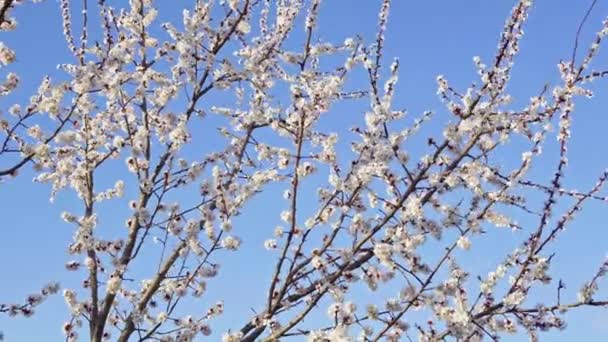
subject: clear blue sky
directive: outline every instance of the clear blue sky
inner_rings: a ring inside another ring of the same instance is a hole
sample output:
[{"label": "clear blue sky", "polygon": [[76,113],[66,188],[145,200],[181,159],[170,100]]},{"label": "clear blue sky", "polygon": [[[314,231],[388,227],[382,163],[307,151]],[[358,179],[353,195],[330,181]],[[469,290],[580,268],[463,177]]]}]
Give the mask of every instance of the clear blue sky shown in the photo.
[{"label": "clear blue sky", "polygon": [[[414,116],[425,110],[443,110],[436,96],[436,76],[441,73],[460,90],[476,80],[471,57],[478,55],[487,61],[493,56],[501,28],[515,1],[459,0],[395,1],[391,11],[385,53],[387,66],[393,56],[401,60],[400,81],[397,90],[396,107],[404,107]],[[60,212],[67,209],[79,213],[80,204],[70,195],[61,195],[53,205],[48,202],[48,186],[31,183],[32,174],[28,169],[17,179],[0,184],[0,211],[2,236],[0,246],[0,303],[20,300],[49,281],[58,280],[67,286],[78,283],[80,275],[68,273],[63,265],[69,259],[65,252],[72,235],[71,227],[59,219]],[[256,307],[269,281],[269,264],[274,258],[262,248],[263,241],[271,235],[271,230],[279,221],[278,213],[284,208],[276,199],[279,193],[277,187],[251,204],[235,225],[235,232],[245,240],[244,249],[236,254],[226,255],[220,278],[210,282],[208,295],[211,302],[221,298],[225,299],[226,313],[213,327],[219,332],[240,327],[250,313],[249,307]],[[559,80],[556,65],[560,59],[569,59],[578,24],[589,4],[590,0],[536,0],[521,45],[522,52],[517,59],[510,91],[519,103],[538,93],[545,83],[554,84]],[[42,4],[21,6],[16,14],[20,24],[16,32],[2,34],[0,39],[17,50],[18,60],[11,68],[22,76],[21,90],[10,101],[0,98],[0,108],[7,108],[15,101],[25,103],[44,74],[61,75],[55,68],[57,64],[71,60],[62,36],[58,1],[48,0]],[[574,137],[570,146],[570,164],[566,171],[566,185],[583,190],[588,189],[608,163],[606,136],[608,129],[608,102],[607,83],[601,81],[596,85],[597,95],[592,101],[583,100],[578,103],[572,130]],[[591,202],[554,246],[561,251],[554,264],[554,277],[566,279],[570,299],[574,297],[583,280],[591,276],[608,250],[607,207]],[[380,0],[325,0],[321,8],[320,35],[326,41],[342,42],[345,37],[360,33],[370,43],[375,31]],[[62,296],[58,294],[39,307],[34,317],[11,319],[0,315],[0,327],[7,341],[62,341],[61,324],[68,316]],[[547,341],[571,341],[578,337],[588,341],[608,341],[608,312],[583,309],[568,314],[569,326],[565,332],[543,336]],[[489,240],[493,245],[477,249],[477,257],[465,256],[474,265],[472,269],[483,275],[493,267],[492,251],[512,247],[516,240],[509,231]],[[590,38],[608,12],[608,3],[600,0],[583,31],[582,47],[587,47]],[[557,150],[553,143],[547,146],[547,157],[532,170],[533,179],[540,180],[553,167]],[[103,226],[117,225],[121,227],[128,211],[126,207],[110,211],[103,207]],[[177,14],[176,8],[190,5],[191,1],[157,1],[162,8]],[[600,67],[608,63],[608,55],[601,52],[595,63]],[[360,105],[339,107],[357,113],[365,109]],[[519,155],[505,155],[505,164],[519,159]],[[440,126],[436,125],[423,134],[438,134]],[[235,264],[240,260],[248,260],[248,264]],[[608,297],[608,292],[604,291],[598,295]],[[525,340],[520,336],[508,340]],[[343,122],[337,119],[328,125]]]}]

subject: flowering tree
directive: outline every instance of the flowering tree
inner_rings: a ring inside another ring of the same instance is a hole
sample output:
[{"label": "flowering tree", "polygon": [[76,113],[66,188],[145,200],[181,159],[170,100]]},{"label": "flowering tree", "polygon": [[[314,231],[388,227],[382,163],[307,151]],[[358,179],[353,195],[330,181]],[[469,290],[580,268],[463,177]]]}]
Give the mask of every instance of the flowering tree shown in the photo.
[{"label": "flowering tree", "polygon": [[[606,171],[584,192],[561,186],[568,161],[570,124],[576,98],[591,97],[590,83],[607,73],[589,68],[608,29],[608,20],[600,27],[590,48],[582,50],[577,43],[570,60],[559,62],[560,83],[540,89],[524,107],[515,107],[506,89],[532,2],[518,0],[506,21],[493,60],[473,59],[480,79],[467,89],[457,90],[442,76],[437,77],[438,93],[450,117],[441,136],[429,138],[420,157],[409,149],[420,127],[435,120],[436,114],[427,111],[411,120],[392,105],[399,68],[398,59],[384,69],[383,45],[391,1],[381,2],[376,40],[369,42],[355,36],[329,44],[316,29],[320,0],[198,0],[183,12],[182,23],[158,23],[158,12],[151,0],[132,0],[121,10],[98,0],[94,12],[101,29],[91,29],[89,3],[82,1],[81,35],[75,38],[71,17],[75,4],[62,0],[63,31],[74,61],[58,66],[67,76],[66,82],[45,78],[27,105],[13,104],[0,119],[0,178],[9,182],[23,166],[33,165],[37,182],[51,184],[51,200],[60,191],[73,192],[82,205],[60,216],[75,229],[65,268],[83,275],[80,288],[61,288],[70,313],[63,326],[67,340],[186,341],[211,334],[215,322],[229,316],[220,298],[206,298],[206,287],[222,281],[222,262],[228,253],[238,253],[243,227],[232,223],[237,216],[248,216],[247,205],[263,193],[284,189],[280,227],[260,230],[268,238],[262,247],[277,254],[264,291],[255,294],[241,310],[255,309],[250,318],[221,333],[223,341],[269,341],[306,336],[310,341],[399,340],[418,337],[421,341],[497,339],[506,333],[526,333],[535,341],[540,331],[565,328],[565,313],[580,306],[608,306],[596,293],[608,263],[602,262],[573,302],[561,300],[565,284],[550,277],[552,262],[559,255],[551,244],[589,200],[608,202],[600,193],[608,177]],[[474,278],[471,266],[459,258],[494,232],[509,227],[523,239],[487,276]],[[366,104],[348,132],[334,132],[322,123],[334,105],[348,100]],[[551,136],[557,136],[559,159],[544,184],[530,180],[526,174]],[[0,313],[29,316],[48,295],[60,291],[60,284],[50,284],[20,304],[0,304]],[[131,207],[123,230],[103,225],[102,204]],[[0,1],[0,28],[11,31],[16,22],[9,14],[18,1]],[[0,90],[5,99],[19,83],[18,75],[9,72]],[[15,60],[15,52],[0,42],[0,62],[5,69]],[[517,166],[504,166],[495,159],[506,152],[522,155]],[[520,215],[533,217],[534,225],[516,223]],[[317,311],[329,312],[330,320],[312,319]],[[183,305],[196,302],[197,312],[184,312]],[[537,288],[556,293],[555,297],[538,296]],[[303,195],[310,186],[316,188],[316,199]],[[268,218],[263,227],[273,227],[279,218]],[[349,79],[364,74],[366,85]],[[291,36],[302,37],[297,44],[287,43]],[[249,267],[246,261],[225,267]]]}]

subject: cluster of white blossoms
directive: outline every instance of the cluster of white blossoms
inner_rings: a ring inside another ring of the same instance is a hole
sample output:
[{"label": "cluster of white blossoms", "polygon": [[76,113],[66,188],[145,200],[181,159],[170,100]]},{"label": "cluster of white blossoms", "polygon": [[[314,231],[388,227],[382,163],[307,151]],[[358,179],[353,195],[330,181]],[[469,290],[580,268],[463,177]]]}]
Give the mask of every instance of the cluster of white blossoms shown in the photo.
[{"label": "cluster of white blossoms", "polygon": [[0,304],[0,313],[6,313],[10,316],[17,316],[19,315],[27,317],[32,316],[35,312],[35,308],[43,302],[50,296],[58,292],[60,288],[59,283],[52,283],[43,287],[40,291],[41,292],[28,295],[23,303],[15,304]]},{"label": "cluster of white blossoms", "polygon": [[[439,135],[424,138],[427,145],[411,148],[423,125],[431,124],[436,115],[427,111],[416,117],[395,106],[400,60],[385,64],[384,50],[391,0],[381,1],[376,39],[346,38],[337,43],[325,41],[318,29],[323,1],[219,0],[198,1],[181,12],[181,22],[169,22],[151,0],[132,0],[118,8],[103,0],[95,2],[100,30],[82,29],[81,37],[74,37],[73,4],[60,0],[64,36],[74,59],[59,66],[61,83],[46,76],[27,104],[15,104],[0,114],[0,177],[16,176],[21,167],[32,164],[37,182],[51,184],[51,200],[60,191],[72,192],[82,205],[60,215],[74,230],[65,269],[82,275],[81,287],[63,289],[70,316],[63,326],[66,339],[75,342],[87,327],[91,340],[191,341],[214,333],[224,341],[272,341],[305,334],[309,341],[399,341],[417,334],[421,341],[498,339],[502,333],[525,332],[535,340],[540,331],[565,328],[564,312],[579,306],[608,306],[598,295],[601,281],[608,269],[606,261],[581,290],[577,302],[561,302],[562,281],[558,282],[558,301],[537,303],[537,289],[554,283],[550,267],[559,254],[552,250],[552,243],[588,201],[608,202],[600,193],[608,176],[605,171],[587,192],[563,187],[576,99],[591,96],[591,82],[608,74],[589,69],[608,30],[607,20],[580,62],[566,60],[558,65],[560,81],[532,96],[527,104],[517,107],[507,89],[532,1],[518,0],[506,22],[493,60],[473,59],[479,81],[460,91],[443,76],[437,76],[437,94],[450,118]],[[230,265],[247,248],[267,249],[275,261],[266,277],[268,288],[249,288],[251,302],[235,310],[206,290],[221,284],[224,267],[254,267],[252,259]],[[480,276],[460,256],[477,252],[491,234],[527,234],[488,276]],[[535,182],[526,175],[543,150],[547,137],[555,135],[559,146],[558,162],[548,182]],[[278,197],[279,216],[259,215],[264,222],[249,221],[247,204],[263,191]],[[338,127],[325,124],[337,104],[353,99],[362,105],[355,118]],[[31,315],[33,307],[60,288],[53,284],[21,305],[0,305],[0,313]],[[110,206],[129,208],[124,227],[112,226],[104,209]],[[10,66],[17,54],[0,41],[0,73]],[[8,72],[0,85],[1,96],[9,95],[19,84],[18,75]],[[2,31],[12,29],[16,22],[5,15],[16,1],[0,1]],[[326,325],[310,327],[305,318],[326,307],[330,318]],[[230,311],[254,309],[250,320],[234,323]],[[496,156],[503,152],[522,157],[514,166],[504,166]],[[244,229],[254,229],[264,243],[249,244]],[[213,331],[216,320],[227,319],[232,327],[229,331]],[[85,6],[80,23],[87,23],[93,11]],[[559,200],[573,205],[559,215]],[[539,208],[529,198],[543,197]],[[206,309],[185,313],[193,306]]]}]

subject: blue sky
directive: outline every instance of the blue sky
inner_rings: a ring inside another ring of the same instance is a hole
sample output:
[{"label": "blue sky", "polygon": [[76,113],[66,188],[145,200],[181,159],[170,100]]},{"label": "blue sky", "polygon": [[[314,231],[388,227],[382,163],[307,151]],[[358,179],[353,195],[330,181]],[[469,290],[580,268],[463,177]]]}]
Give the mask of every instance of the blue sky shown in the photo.
[{"label": "blue sky", "polygon": [[[394,57],[400,57],[401,66],[395,106],[405,108],[414,116],[426,110],[437,110],[439,119],[420,134],[424,137],[439,134],[445,113],[436,95],[436,75],[443,74],[456,88],[463,89],[476,80],[472,57],[478,55],[487,61],[493,56],[502,26],[515,1],[458,0],[428,0],[424,1],[394,1],[390,15],[385,52],[385,66]],[[78,282],[79,276],[66,271],[63,265],[69,259],[65,252],[72,235],[72,227],[59,220],[60,213],[66,209],[79,213],[80,204],[69,194],[61,195],[53,205],[48,202],[48,186],[31,183],[32,172],[26,169],[19,178],[0,184],[0,211],[2,235],[0,248],[0,303],[20,300],[49,281],[58,280],[68,286]],[[226,312],[215,327],[219,332],[240,327],[250,314],[249,306],[256,307],[269,281],[272,258],[261,246],[279,220],[278,213],[285,208],[277,199],[281,189],[277,186],[251,203],[235,224],[235,232],[245,240],[243,250],[235,254],[226,254],[220,278],[209,283],[209,298],[225,298]],[[540,92],[545,83],[554,84],[560,80],[556,66],[559,61],[570,57],[576,29],[590,1],[586,0],[537,0],[531,13],[509,88],[517,104]],[[22,87],[10,100],[0,99],[0,108],[7,108],[14,102],[24,103],[46,73],[62,77],[55,65],[71,60],[62,36],[59,3],[48,0],[41,4],[21,6],[16,14],[20,24],[16,32],[5,34],[0,38],[17,51],[18,60],[12,67],[22,78]],[[554,277],[566,279],[568,297],[573,299],[583,280],[590,278],[608,251],[608,234],[606,205],[590,203],[553,247],[560,251],[554,265]],[[608,99],[605,80],[594,85],[598,95],[591,101],[578,101],[572,129],[573,133],[565,185],[583,190],[590,188],[602,170],[608,166],[605,138],[608,131]],[[327,41],[340,42],[356,33],[370,43],[375,33],[379,0],[325,0],[321,8],[320,37]],[[38,309],[35,317],[10,319],[0,315],[0,327],[8,341],[62,340],[61,325],[68,315],[61,295],[51,298]],[[544,340],[567,341],[583,337],[588,341],[608,341],[608,314],[597,309],[582,309],[568,314],[569,326],[565,332],[548,334]],[[521,238],[509,232],[493,235],[488,246],[477,248],[474,255],[462,255],[481,276],[494,267],[495,250],[508,250]],[[336,108],[344,111],[328,119],[327,126],[362,121],[363,103],[355,103]],[[581,43],[584,48],[608,12],[608,3],[599,1],[583,31]],[[553,167],[557,152],[553,139],[546,147],[546,154],[531,171],[532,179],[542,180]],[[104,225],[121,225],[128,213],[128,208],[110,208],[102,206]],[[160,7],[176,14],[178,7],[190,5],[190,1],[157,1]],[[600,53],[595,62],[599,70],[606,65],[608,54]],[[519,160],[519,154],[501,156],[505,164]],[[524,340],[520,335],[507,340]]]}]

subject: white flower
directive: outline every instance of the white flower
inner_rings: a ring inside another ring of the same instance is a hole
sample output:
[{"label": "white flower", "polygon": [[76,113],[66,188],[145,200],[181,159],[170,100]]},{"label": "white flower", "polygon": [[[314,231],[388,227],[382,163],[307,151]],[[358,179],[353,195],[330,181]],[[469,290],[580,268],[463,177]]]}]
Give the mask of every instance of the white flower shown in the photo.
[{"label": "white flower", "polygon": [[7,47],[4,43],[0,42],[0,64],[6,65],[12,63],[15,59],[16,57],[14,51]]},{"label": "white flower", "polygon": [[77,217],[74,215],[70,213],[64,211],[61,215],[62,218],[65,222],[72,223],[77,221]]},{"label": "white flower", "polygon": [[264,247],[268,250],[273,250],[277,248],[277,241],[274,239],[269,239],[264,242]]},{"label": "white flower", "polygon": [[292,218],[292,216],[291,212],[286,210],[281,213],[281,220],[287,223],[290,223]]},{"label": "white flower", "polygon": [[302,178],[307,176],[311,174],[315,171],[315,166],[308,162],[305,162],[298,166],[297,172],[298,176]]},{"label": "white flower", "polygon": [[112,274],[108,280],[106,286],[107,293],[116,294],[119,289],[120,289],[121,283],[121,277],[116,274]]},{"label": "white flower", "polygon": [[592,300],[592,298],[598,288],[596,283],[595,282],[591,284],[588,283],[584,285],[581,289],[578,294],[578,300],[582,303],[586,303]]},{"label": "white flower", "polygon": [[391,260],[392,254],[392,247],[390,244],[384,243],[376,243],[374,246],[374,251],[373,249],[374,254],[380,261],[382,263],[390,267],[391,266],[393,265],[392,258]]},{"label": "white flower", "polygon": [[457,244],[457,246],[462,249],[465,250],[469,250],[471,246],[471,243],[469,239],[464,236],[462,236],[458,239]]},{"label": "white flower", "polygon": [[237,26],[237,30],[241,33],[243,34],[247,34],[251,31],[251,27],[249,23],[244,20],[241,20]]},{"label": "white flower", "polygon": [[171,132],[169,137],[173,145],[173,148],[176,149],[190,140],[190,135],[184,122],[182,122],[172,131]]},{"label": "white flower", "polygon": [[228,0],[226,1],[228,5],[231,10],[236,11],[237,9],[238,3],[239,5],[240,0]]},{"label": "white flower", "polygon": [[525,298],[525,294],[521,291],[515,291],[504,298],[503,303],[504,301],[505,306],[516,306],[522,303]]},{"label": "white flower", "polygon": [[42,138],[43,134],[43,132],[39,125],[34,125],[27,129],[27,131],[28,135],[34,138],[39,140]]},{"label": "white flower", "polygon": [[348,334],[347,327],[343,325],[339,325],[334,329],[330,330],[330,331],[327,336],[328,340],[334,342],[352,342],[353,340]]},{"label": "white flower", "polygon": [[165,311],[161,312],[157,315],[156,320],[157,323],[163,323],[167,320],[168,316],[168,315]]},{"label": "white flower", "polygon": [[354,39],[350,38],[346,38],[344,42],[344,46],[351,49],[355,47],[355,43]]},{"label": "white flower", "polygon": [[223,239],[221,243],[222,247],[227,249],[229,250],[236,251],[239,247],[241,243],[240,239],[236,237],[230,236],[228,236]]},{"label": "white flower", "polygon": [[334,319],[341,311],[341,304],[339,303],[332,303],[328,308],[328,309],[327,313],[330,319]]},{"label": "white flower", "polygon": [[79,269],[80,265],[80,263],[76,261],[70,261],[65,264],[66,269],[70,271],[75,271]]},{"label": "white flower", "polygon": [[120,180],[118,180],[115,184],[114,189],[117,197],[122,197],[124,194],[124,181]]},{"label": "white flower", "polygon": [[229,232],[232,230],[232,225],[231,221],[226,220],[221,223],[221,227],[222,231]]},{"label": "white flower", "polygon": [[325,268],[325,264],[326,264],[325,260],[321,257],[317,255],[314,255],[311,261],[312,266],[316,269],[321,269]]},{"label": "white flower", "polygon": [[239,331],[237,332],[231,333],[227,333],[223,334],[222,338],[222,342],[239,342],[243,336],[243,333]]}]

